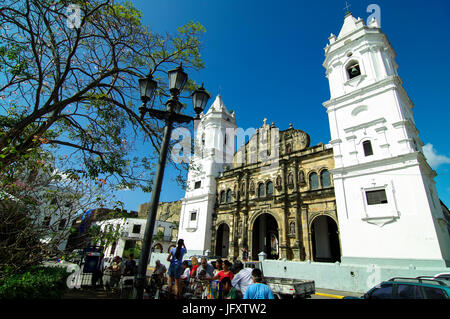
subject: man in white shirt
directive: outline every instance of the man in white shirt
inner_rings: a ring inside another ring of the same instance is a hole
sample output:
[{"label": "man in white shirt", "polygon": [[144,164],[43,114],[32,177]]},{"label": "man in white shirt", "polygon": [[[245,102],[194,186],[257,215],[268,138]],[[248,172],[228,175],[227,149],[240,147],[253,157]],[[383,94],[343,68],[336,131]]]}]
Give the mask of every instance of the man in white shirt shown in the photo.
[{"label": "man in white shirt", "polygon": [[190,270],[189,266],[188,261],[187,262],[186,260],[182,262],[183,273],[182,274],[180,277],[183,281],[189,281],[190,275]]},{"label": "man in white shirt", "polygon": [[243,295],[245,295],[245,292],[250,285],[253,284],[252,275],[252,269],[250,268],[243,268],[243,266],[242,262],[238,261],[236,261],[233,267],[234,277],[231,282],[232,286],[239,292]]}]

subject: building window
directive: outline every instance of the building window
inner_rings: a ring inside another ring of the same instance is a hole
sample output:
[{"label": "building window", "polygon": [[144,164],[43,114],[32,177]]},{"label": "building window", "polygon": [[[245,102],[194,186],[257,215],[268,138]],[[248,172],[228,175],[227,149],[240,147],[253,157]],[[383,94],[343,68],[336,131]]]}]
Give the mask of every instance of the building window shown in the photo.
[{"label": "building window", "polygon": [[372,146],[370,141],[366,141],[364,142],[363,143],[363,148],[365,156],[369,156],[373,155],[373,151]]},{"label": "building window", "polygon": [[386,192],[383,188],[382,190],[368,191],[366,191],[366,194],[367,204],[370,205],[386,204],[388,203],[386,195]]},{"label": "building window", "polygon": [[136,234],[140,233],[141,229],[141,225],[139,224],[135,224],[134,223],[132,232]]},{"label": "building window", "polygon": [[330,174],[328,170],[323,170],[325,171],[322,171],[320,176],[321,182],[321,186],[324,187],[330,187],[331,185],[331,181]]},{"label": "building window", "polygon": [[264,183],[260,183],[258,186],[258,197],[263,197],[265,196],[264,191],[265,186]]},{"label": "building window", "polygon": [[195,212],[191,212],[190,219],[191,221],[195,221],[197,218],[197,212],[193,211]]},{"label": "building window", "polygon": [[225,203],[225,198],[226,200],[225,195],[225,191],[221,191],[220,196],[220,203]]},{"label": "building window", "polygon": [[266,191],[267,195],[273,195],[273,184],[270,180],[268,183],[267,181],[266,187]]},{"label": "building window", "polygon": [[360,75],[361,75],[360,67],[358,62],[357,61],[353,61],[348,64],[347,68],[346,68],[349,79],[355,78],[356,77]]},{"label": "building window", "polygon": [[194,188],[197,189],[199,189],[201,186],[201,181],[196,181],[195,184]]},{"label": "building window", "polygon": [[231,203],[232,199],[232,193],[231,189],[228,189],[227,191],[227,195],[226,197],[227,203]]},{"label": "building window", "polygon": [[311,173],[309,177],[310,189],[313,190],[318,189],[319,187],[319,183],[318,174],[316,173]]}]

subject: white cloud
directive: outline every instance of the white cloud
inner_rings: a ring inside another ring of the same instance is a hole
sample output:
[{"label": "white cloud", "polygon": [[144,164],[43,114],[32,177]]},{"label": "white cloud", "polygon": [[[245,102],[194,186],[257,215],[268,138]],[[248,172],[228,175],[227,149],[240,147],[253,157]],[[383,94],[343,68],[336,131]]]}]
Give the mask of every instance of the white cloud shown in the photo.
[{"label": "white cloud", "polygon": [[432,144],[427,143],[427,144],[423,146],[423,151],[426,158],[430,166],[434,169],[443,164],[450,164],[450,158],[444,155],[441,155],[437,153]]}]

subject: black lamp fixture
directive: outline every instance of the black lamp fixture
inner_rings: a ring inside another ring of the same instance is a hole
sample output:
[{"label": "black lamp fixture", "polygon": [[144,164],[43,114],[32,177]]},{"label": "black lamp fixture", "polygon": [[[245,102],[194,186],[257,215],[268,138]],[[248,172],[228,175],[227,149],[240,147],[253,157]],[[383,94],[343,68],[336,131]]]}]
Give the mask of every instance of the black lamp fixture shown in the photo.
[{"label": "black lamp fixture", "polygon": [[153,80],[151,72],[144,78],[139,79],[139,86],[141,99],[143,103],[139,109],[141,121],[147,113],[153,118],[164,120],[165,124],[163,138],[160,148],[158,164],[156,169],[150,203],[148,211],[147,220],[144,236],[142,243],[141,252],[136,278],[134,294],[134,298],[142,300],[146,277],[147,266],[151,256],[152,241],[155,222],[167,156],[169,144],[174,123],[188,123],[199,119],[200,114],[204,109],[211,95],[204,89],[203,85],[192,93],[192,101],[194,110],[196,114],[196,118],[179,113],[183,105],[178,99],[187,82],[188,76],[184,71],[181,62],[178,67],[172,70],[168,71],[169,83],[169,88],[171,95],[170,99],[165,103],[167,110],[160,110],[146,107],[146,104],[152,99],[157,87],[157,82]]},{"label": "black lamp fixture", "polygon": [[145,114],[146,110],[145,105],[152,99],[157,87],[157,83],[153,78],[152,74],[150,72],[147,76],[138,80],[141,100],[144,104],[139,108],[140,116],[141,120],[142,120]]},{"label": "black lamp fixture", "polygon": [[155,92],[157,87],[157,83],[153,78],[152,74],[150,72],[147,76],[138,80],[139,84],[140,92],[141,99],[143,103],[146,103],[151,100]]},{"label": "black lamp fixture", "polygon": [[168,71],[169,83],[169,87],[170,91],[174,96],[178,96],[183,90],[188,78],[188,76],[184,71],[182,67],[182,63],[180,63],[180,65],[176,68]]},{"label": "black lamp fixture", "polygon": [[207,102],[210,98],[210,94],[205,90],[202,82],[202,86],[196,90],[192,93],[192,98],[193,102],[194,110],[196,113],[196,119],[199,119],[199,116],[201,112],[205,109]]}]

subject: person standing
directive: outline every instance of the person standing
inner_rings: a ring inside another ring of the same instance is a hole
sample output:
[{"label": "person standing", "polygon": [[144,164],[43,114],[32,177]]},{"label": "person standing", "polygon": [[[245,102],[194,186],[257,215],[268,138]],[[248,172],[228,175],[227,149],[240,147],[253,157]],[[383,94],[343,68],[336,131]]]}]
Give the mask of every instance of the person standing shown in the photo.
[{"label": "person standing", "polygon": [[217,259],[215,263],[214,276],[218,273],[223,270],[222,265],[223,267],[223,263],[222,259],[218,258],[220,259]]},{"label": "person standing", "polygon": [[249,285],[253,284],[252,275],[252,269],[250,268],[244,268],[244,266],[242,262],[238,261],[236,261],[233,266],[234,277],[231,281],[232,286],[235,287],[239,295],[240,293],[243,297]]},{"label": "person standing", "polygon": [[119,285],[120,280],[122,271],[122,263],[119,256],[115,256],[113,260],[111,267],[110,265],[111,271],[111,277],[110,281],[111,287],[113,290],[116,290]]},{"label": "person standing", "polygon": [[131,276],[135,275],[136,269],[136,262],[134,259],[134,254],[130,252],[128,260],[125,262],[124,275],[125,276]]},{"label": "person standing", "polygon": [[242,261],[246,262],[248,259],[248,251],[246,247],[244,247],[241,249],[242,253]]},{"label": "person standing", "polygon": [[152,276],[155,281],[156,286],[157,286],[160,290],[164,282],[164,276],[167,270],[165,266],[166,265],[161,264],[160,260],[156,260],[155,267],[154,272],[153,270]]},{"label": "person standing", "polygon": [[103,252],[99,257],[99,259],[97,263],[96,268],[93,273],[92,276],[92,284],[95,289],[98,281],[100,282],[100,286],[103,286],[103,282],[104,262],[104,257]]},{"label": "person standing", "polygon": [[252,276],[253,284],[248,287],[244,295],[244,299],[275,299],[273,294],[269,286],[263,283],[262,282],[262,275],[261,270],[260,270],[256,268],[252,270]]},{"label": "person standing", "polygon": [[201,264],[197,270],[196,278],[200,280],[211,280],[214,275],[214,267],[210,264],[207,262],[206,258],[202,258],[201,260]]},{"label": "person standing", "polygon": [[232,280],[234,276],[233,272],[231,271],[231,267],[232,265],[230,261],[226,260],[224,261],[223,262],[223,270],[219,271],[214,277],[213,280],[217,280],[221,281],[222,279],[226,277],[230,278],[230,280]]},{"label": "person standing", "polygon": [[170,250],[169,255],[167,260],[170,264],[168,272],[169,276],[169,285],[168,283],[169,294],[171,294],[171,290],[174,282],[175,282],[175,293],[174,295],[177,300],[181,292],[181,281],[180,277],[183,271],[182,266],[183,256],[186,254],[187,250],[184,243],[184,239],[179,239],[177,243],[177,247]]},{"label": "person standing", "polygon": [[197,270],[199,266],[198,260],[195,256],[191,258],[192,268],[190,274],[190,278],[192,278],[196,277]]}]

